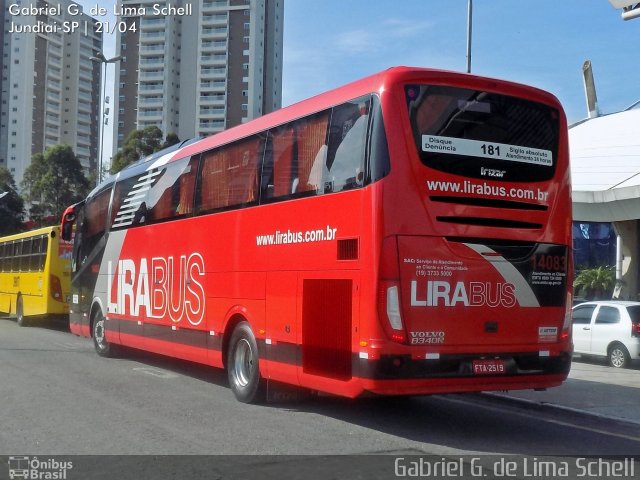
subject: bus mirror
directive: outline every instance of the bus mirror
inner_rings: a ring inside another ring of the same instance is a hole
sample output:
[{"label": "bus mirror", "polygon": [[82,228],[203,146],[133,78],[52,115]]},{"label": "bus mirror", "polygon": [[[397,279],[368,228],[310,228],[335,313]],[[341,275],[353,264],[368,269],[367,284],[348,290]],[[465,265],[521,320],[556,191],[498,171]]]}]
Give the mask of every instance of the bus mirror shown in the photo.
[{"label": "bus mirror", "polygon": [[61,232],[61,238],[66,241],[71,241],[73,238],[73,227],[77,219],[77,215],[78,209],[82,206],[84,202],[80,202],[67,208],[62,217]]},{"label": "bus mirror", "polygon": [[[65,216],[65,220],[63,223],[61,231],[61,238],[66,241],[70,241],[72,238],[73,226],[73,222],[67,222],[67,220]],[[73,216],[74,221],[75,220],[75,216]]]}]

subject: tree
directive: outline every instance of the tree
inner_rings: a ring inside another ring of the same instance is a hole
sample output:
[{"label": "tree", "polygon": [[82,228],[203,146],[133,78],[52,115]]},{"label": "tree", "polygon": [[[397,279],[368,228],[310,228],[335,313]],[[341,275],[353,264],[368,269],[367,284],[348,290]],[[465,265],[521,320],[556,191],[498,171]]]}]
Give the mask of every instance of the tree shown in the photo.
[{"label": "tree", "polygon": [[180,140],[177,134],[172,132],[168,133],[160,149],[164,149],[174,145],[180,142]]},{"label": "tree", "polygon": [[574,281],[574,287],[576,290],[576,294],[584,296],[587,300],[598,299],[611,298],[616,281],[615,276],[615,268],[610,266],[598,266],[600,267],[585,269],[579,272]]},{"label": "tree", "polygon": [[114,174],[131,164],[142,158],[147,156],[161,149],[162,133],[160,129],[156,126],[149,126],[142,130],[133,130],[126,138],[120,151],[113,158],[110,171]]},{"label": "tree", "polygon": [[87,195],[89,188],[89,183],[83,172],[82,166],[69,145],[58,145],[47,148],[43,154],[38,153],[33,156],[31,165],[25,170],[22,186],[25,200],[30,203],[30,216],[37,226],[51,225],[58,223],[66,207],[81,200]]},{"label": "tree", "polygon": [[18,194],[14,178],[7,168],[0,166],[0,217],[2,220],[0,223],[0,236],[8,235],[20,232],[22,229],[24,218],[24,201]]}]

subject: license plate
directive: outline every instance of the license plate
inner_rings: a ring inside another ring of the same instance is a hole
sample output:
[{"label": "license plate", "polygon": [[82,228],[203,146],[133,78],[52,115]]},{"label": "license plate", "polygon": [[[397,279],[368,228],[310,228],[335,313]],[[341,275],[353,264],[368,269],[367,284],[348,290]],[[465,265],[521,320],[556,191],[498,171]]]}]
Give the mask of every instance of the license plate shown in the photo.
[{"label": "license plate", "polygon": [[505,361],[500,359],[492,359],[490,360],[473,360],[472,364],[473,366],[473,373],[476,375],[487,375],[502,374],[506,373]]}]

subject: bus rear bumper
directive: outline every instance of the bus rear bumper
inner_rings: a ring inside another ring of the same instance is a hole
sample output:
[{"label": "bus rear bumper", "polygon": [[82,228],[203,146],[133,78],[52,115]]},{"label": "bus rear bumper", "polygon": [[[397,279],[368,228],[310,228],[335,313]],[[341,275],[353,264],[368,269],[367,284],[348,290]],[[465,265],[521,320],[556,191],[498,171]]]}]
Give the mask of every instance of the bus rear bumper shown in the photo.
[{"label": "bus rear bumper", "polygon": [[440,379],[427,381],[423,380],[363,380],[364,391],[372,394],[389,396],[398,395],[422,395],[479,392],[543,389],[560,386],[567,376],[559,373],[559,375],[537,376],[532,376],[489,378]]},{"label": "bus rear bumper", "polygon": [[532,389],[542,389],[558,386],[567,378],[571,363],[571,352],[564,352],[557,356],[549,357],[541,357],[531,354],[510,355],[500,354],[505,370],[501,373],[479,374],[474,372],[473,364],[477,357],[467,356],[449,356],[435,360],[416,360],[409,357],[400,357],[396,355],[383,356],[378,360],[372,361],[360,360],[360,376],[363,389],[368,392],[384,395],[406,395],[492,391]]}]

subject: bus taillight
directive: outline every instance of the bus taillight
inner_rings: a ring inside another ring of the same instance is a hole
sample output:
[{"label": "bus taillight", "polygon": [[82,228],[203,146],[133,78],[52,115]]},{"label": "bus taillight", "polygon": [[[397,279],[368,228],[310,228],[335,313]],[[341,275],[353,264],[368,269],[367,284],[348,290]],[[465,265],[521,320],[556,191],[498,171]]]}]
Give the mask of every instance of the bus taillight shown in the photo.
[{"label": "bus taillight", "polygon": [[395,341],[400,342],[404,342],[405,338],[404,330],[401,315],[399,294],[397,285],[387,287],[386,292],[386,314],[388,322],[392,329],[391,338]]},{"label": "bus taillight", "polygon": [[392,340],[399,343],[404,343],[406,339],[405,329],[402,320],[400,297],[398,255],[397,242],[395,237],[389,237],[384,240],[381,256],[380,267],[380,278],[378,298],[379,298],[379,317],[386,334]]},{"label": "bus taillight", "polygon": [[63,302],[64,300],[62,292],[61,282],[59,278],[54,275],[50,275],[50,288],[51,296],[57,301]]}]

